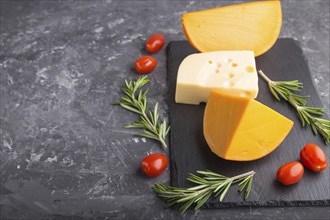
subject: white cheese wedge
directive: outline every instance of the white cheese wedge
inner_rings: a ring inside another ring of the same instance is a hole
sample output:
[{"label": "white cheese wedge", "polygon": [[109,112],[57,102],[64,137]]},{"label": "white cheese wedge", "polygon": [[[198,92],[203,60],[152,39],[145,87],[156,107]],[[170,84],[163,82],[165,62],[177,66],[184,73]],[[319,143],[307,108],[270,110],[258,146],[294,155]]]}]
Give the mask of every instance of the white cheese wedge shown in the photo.
[{"label": "white cheese wedge", "polygon": [[200,104],[202,101],[206,103],[211,91],[214,90],[220,91],[227,94],[244,97],[252,99],[256,98],[258,91],[258,76],[257,76],[255,60],[253,51],[215,51],[217,52],[198,53],[190,55],[183,60],[178,69],[175,100],[177,103],[194,104]]}]

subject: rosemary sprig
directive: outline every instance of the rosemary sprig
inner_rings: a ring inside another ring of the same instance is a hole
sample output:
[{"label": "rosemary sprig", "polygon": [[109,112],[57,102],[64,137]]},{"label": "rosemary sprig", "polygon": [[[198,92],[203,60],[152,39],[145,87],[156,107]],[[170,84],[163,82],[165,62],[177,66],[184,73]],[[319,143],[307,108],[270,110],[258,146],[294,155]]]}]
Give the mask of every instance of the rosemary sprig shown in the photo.
[{"label": "rosemary sprig", "polygon": [[222,202],[228,191],[233,184],[238,183],[240,192],[245,190],[244,194],[244,198],[247,199],[249,195],[252,185],[253,177],[256,172],[252,171],[239,175],[232,177],[227,177],[208,170],[204,171],[196,171],[204,176],[198,176],[190,173],[187,179],[188,180],[198,185],[190,188],[183,188],[173,187],[161,184],[155,184],[153,188],[159,198],[161,198],[167,205],[167,207],[170,207],[180,203],[184,203],[180,208],[181,214],[184,214],[191,205],[195,204],[194,210],[198,210],[202,205],[206,203],[209,198],[213,195],[215,197],[219,197],[219,201]]},{"label": "rosemary sprig", "polygon": [[281,98],[289,102],[296,110],[303,126],[310,125],[312,130],[315,135],[319,133],[323,138],[325,143],[329,145],[330,139],[330,122],[329,120],[316,117],[314,116],[323,116],[326,109],[322,108],[304,106],[307,104],[307,100],[310,96],[301,96],[294,93],[291,91],[301,91],[303,84],[297,80],[289,81],[273,81],[266,76],[260,69],[259,73],[262,77],[268,84],[270,90],[276,99],[281,100]]},{"label": "rosemary sprig", "polygon": [[164,119],[162,122],[160,122],[158,108],[158,102],[156,102],[153,110],[148,110],[148,102],[146,96],[149,90],[142,90],[142,87],[150,82],[147,76],[142,76],[136,80],[130,81],[125,80],[125,86],[122,91],[127,95],[122,97],[119,103],[115,103],[130,111],[134,112],[140,115],[140,120],[131,124],[124,126],[126,128],[140,128],[144,130],[140,133],[137,133],[137,135],[157,140],[161,143],[163,149],[167,152],[167,145],[165,140],[170,128]]}]

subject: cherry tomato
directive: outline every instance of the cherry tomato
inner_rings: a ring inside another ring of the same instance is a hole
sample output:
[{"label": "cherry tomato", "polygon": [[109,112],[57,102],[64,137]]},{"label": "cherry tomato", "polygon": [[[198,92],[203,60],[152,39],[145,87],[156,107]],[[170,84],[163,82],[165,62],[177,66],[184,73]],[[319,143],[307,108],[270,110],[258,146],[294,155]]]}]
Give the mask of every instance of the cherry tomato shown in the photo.
[{"label": "cherry tomato", "polygon": [[168,161],[167,157],[165,155],[158,153],[154,154],[152,154],[148,156],[147,156],[142,160],[141,167],[142,171],[148,176],[152,177],[159,176],[165,169],[167,167]]},{"label": "cherry tomato", "polygon": [[306,145],[305,145],[300,152],[300,159],[304,166],[311,170],[315,172],[319,172],[324,170],[327,168],[328,162],[326,156],[326,155],[322,149],[317,145],[315,144],[310,143]]},{"label": "cherry tomato", "polygon": [[151,53],[156,53],[163,47],[165,43],[165,39],[164,35],[160,34],[152,34],[154,35],[150,36],[146,42],[146,50],[150,52]]},{"label": "cherry tomato", "polygon": [[147,74],[154,70],[156,67],[158,63],[157,62],[153,57],[149,56],[142,56],[135,61],[135,65],[134,66],[136,71],[140,74]]},{"label": "cherry tomato", "polygon": [[291,185],[297,183],[302,177],[304,173],[304,169],[303,165],[299,162],[289,162],[280,167],[277,172],[277,177],[278,181],[282,183],[284,185]]}]

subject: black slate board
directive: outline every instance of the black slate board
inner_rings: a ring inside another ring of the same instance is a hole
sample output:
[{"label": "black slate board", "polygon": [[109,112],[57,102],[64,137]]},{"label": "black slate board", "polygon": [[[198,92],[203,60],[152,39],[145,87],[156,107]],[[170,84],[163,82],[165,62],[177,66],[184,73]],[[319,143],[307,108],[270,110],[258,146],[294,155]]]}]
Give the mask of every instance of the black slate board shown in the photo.
[{"label": "black slate board", "polygon": [[[236,162],[223,160],[211,152],[204,139],[202,127],[204,108],[204,103],[198,106],[182,104],[178,104],[174,102],[177,71],[182,60],[190,54],[198,52],[185,41],[170,42],[167,48],[167,64],[169,92],[168,99],[171,129],[170,135],[171,177],[171,185],[185,187],[192,185],[186,179],[188,173],[194,173],[198,170],[208,169],[229,176],[237,175],[252,170],[256,171],[253,186],[247,201],[243,200],[243,195],[239,195],[236,185],[231,189],[222,203],[215,200],[210,201],[204,207],[213,208],[240,206],[328,206],[330,202],[329,184],[330,168],[321,173],[316,173],[306,170],[303,179],[297,184],[285,187],[276,181],[275,177],[277,169],[286,162],[299,160],[300,149],[307,143],[312,142],[321,146],[329,157],[330,147],[324,144],[321,137],[313,135],[309,127],[302,128],[299,120],[294,110],[284,102],[280,102],[273,98],[265,82],[259,76],[259,93],[256,99],[294,121],[295,125],[286,139],[273,153],[261,159],[250,162]],[[309,105],[318,106],[322,105],[311,79],[307,62],[298,43],[292,39],[279,39],[271,50],[256,59],[257,68],[263,70],[272,80],[292,80],[297,79],[305,84],[301,94],[310,95]]]}]

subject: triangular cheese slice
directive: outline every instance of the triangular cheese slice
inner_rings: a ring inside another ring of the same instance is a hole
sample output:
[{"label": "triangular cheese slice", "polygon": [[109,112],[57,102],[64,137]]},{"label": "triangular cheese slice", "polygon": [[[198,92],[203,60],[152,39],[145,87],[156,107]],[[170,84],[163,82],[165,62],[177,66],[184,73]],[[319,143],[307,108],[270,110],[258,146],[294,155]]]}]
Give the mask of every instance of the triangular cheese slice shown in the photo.
[{"label": "triangular cheese slice", "polygon": [[277,112],[257,101],[242,97],[233,96],[216,91],[212,91],[207,103],[204,114],[204,135],[207,142],[212,151],[220,157],[228,160],[245,161],[255,160],[264,157],[276,149],[282,142],[288,134],[293,126],[293,122]]}]

